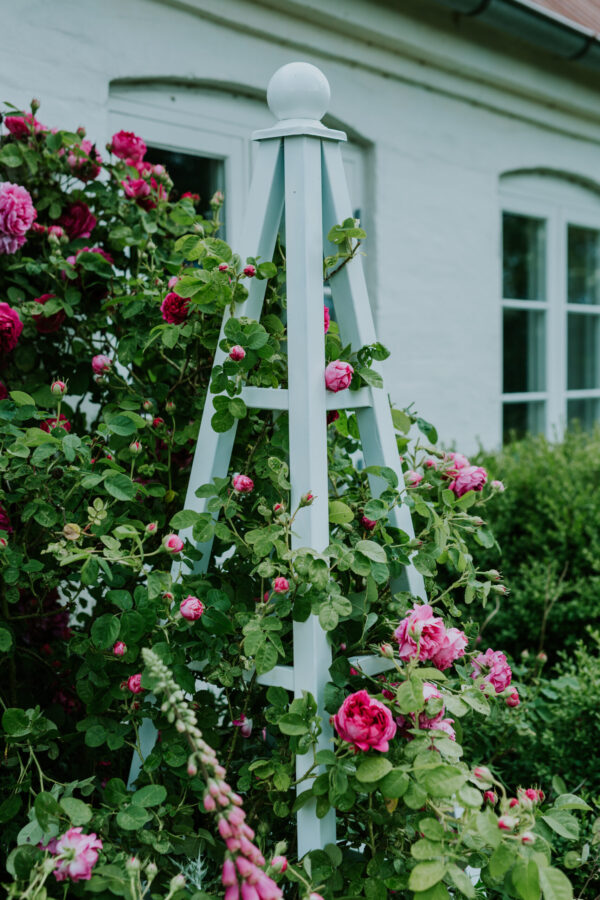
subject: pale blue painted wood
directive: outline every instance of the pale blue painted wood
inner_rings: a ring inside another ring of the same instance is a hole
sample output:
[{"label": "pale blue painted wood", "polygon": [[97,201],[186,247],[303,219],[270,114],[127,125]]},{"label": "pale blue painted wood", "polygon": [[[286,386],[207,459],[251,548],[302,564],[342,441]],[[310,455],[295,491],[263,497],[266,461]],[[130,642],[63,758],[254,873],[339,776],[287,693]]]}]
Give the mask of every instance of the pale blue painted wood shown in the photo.
[{"label": "pale blue painted wood", "polygon": [[[241,397],[249,408],[280,410],[288,410],[289,402],[287,389],[263,388],[252,386],[245,386],[242,390]],[[326,410],[356,409],[372,405],[371,391],[367,388],[362,388],[355,391],[350,391],[339,394],[327,392],[325,400]]]}]

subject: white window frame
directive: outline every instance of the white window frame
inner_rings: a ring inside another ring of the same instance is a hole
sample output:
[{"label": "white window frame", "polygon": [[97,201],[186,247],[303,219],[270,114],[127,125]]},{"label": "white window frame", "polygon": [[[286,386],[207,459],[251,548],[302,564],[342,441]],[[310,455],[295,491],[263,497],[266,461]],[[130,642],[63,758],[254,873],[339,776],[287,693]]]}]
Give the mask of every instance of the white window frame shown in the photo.
[{"label": "white window frame", "polygon": [[[545,435],[551,439],[562,436],[568,423],[567,404],[569,400],[593,398],[600,400],[600,387],[587,389],[567,390],[568,361],[568,313],[600,315],[600,305],[567,303],[568,225],[575,225],[600,231],[600,195],[556,180],[538,176],[533,183],[522,189],[516,185],[501,188],[501,237],[503,213],[510,213],[545,221],[545,300],[506,300],[503,295],[503,242],[501,238],[500,291],[500,352],[503,359],[503,318],[504,308],[545,312],[545,391],[504,393],[502,384],[500,432],[502,435],[504,408],[509,403],[540,401],[545,402]],[[560,192],[553,196],[552,185],[560,186]],[[567,195],[570,188],[574,194],[571,200]]]}]

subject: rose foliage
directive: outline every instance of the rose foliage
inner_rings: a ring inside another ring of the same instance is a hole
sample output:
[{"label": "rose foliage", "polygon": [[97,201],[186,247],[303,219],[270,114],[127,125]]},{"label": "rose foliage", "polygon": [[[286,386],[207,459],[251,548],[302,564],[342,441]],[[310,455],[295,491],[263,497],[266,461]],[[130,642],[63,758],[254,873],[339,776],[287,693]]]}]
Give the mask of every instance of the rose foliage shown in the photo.
[{"label": "rose foliage", "polygon": [[[576,796],[539,784],[504,783],[500,770],[462,749],[463,734],[482,731],[496,707],[518,718],[527,700],[501,647],[479,644],[477,618],[490,599],[506,593],[497,571],[478,568],[477,550],[495,542],[480,513],[500,489],[463,456],[435,450],[435,429],[409,409],[392,411],[407,483],[387,469],[357,470],[358,431],[354,413],[329,414],[330,544],[325,552],[290,548],[295,521],[315,499],[308,484],[298,508],[290,508],[287,416],[248,410],[241,396],[242,385],[286,387],[285,247],[279,244],[274,262],[239,258],[219,236],[222,196],[214,195],[210,220],[197,215],[194,196],[177,197],[165,168],[144,162],[145,144],[137,135],[121,131],[101,153],[84,134],[48,129],[36,119],[36,103],[28,114],[10,110],[0,141],[0,529],[2,694],[2,882],[10,898],[80,897],[274,900],[279,897],[447,900],[450,896],[566,900],[573,894],[561,864],[565,844],[578,851],[579,819],[590,807]],[[335,734],[324,750],[315,745],[325,724],[312,695],[291,698],[283,687],[262,687],[256,677],[292,660],[292,627],[316,615],[334,651],[324,704]],[[230,473],[196,489],[209,503],[205,515],[185,508],[184,499],[204,403],[218,432],[238,426]],[[382,387],[374,363],[388,356],[383,346],[344,347],[333,315],[326,315],[324,338],[330,391]],[[321,816],[336,810],[338,842],[297,860],[294,812],[307,803]],[[331,230],[325,277],[353,258],[364,232],[350,219]],[[248,281],[253,278],[268,280],[261,321],[243,317]],[[428,596],[414,597],[404,590],[403,572],[410,559],[425,578]],[[407,503],[418,529],[414,540],[390,524],[390,510]],[[240,317],[228,321],[222,341],[226,361],[210,375],[223,312],[236,303]],[[371,653],[388,666],[374,677],[351,658]],[[295,755],[312,754],[313,766],[296,784]],[[201,546],[212,540],[213,554],[204,572]],[[129,784],[130,761],[141,752],[141,766]],[[375,497],[368,486],[373,475],[385,489]],[[146,739],[150,721],[159,732],[153,747]]]}]

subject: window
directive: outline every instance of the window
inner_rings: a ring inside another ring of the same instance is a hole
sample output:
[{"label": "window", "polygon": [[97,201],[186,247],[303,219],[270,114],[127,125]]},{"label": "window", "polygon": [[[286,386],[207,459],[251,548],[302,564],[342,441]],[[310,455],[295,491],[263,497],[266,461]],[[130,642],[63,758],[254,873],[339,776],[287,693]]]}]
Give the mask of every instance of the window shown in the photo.
[{"label": "window", "polygon": [[583,428],[591,428],[600,418],[600,195],[569,182],[537,176],[516,176],[502,181],[502,302],[503,368],[502,407],[504,440],[530,433],[560,434],[565,427],[576,422]]}]

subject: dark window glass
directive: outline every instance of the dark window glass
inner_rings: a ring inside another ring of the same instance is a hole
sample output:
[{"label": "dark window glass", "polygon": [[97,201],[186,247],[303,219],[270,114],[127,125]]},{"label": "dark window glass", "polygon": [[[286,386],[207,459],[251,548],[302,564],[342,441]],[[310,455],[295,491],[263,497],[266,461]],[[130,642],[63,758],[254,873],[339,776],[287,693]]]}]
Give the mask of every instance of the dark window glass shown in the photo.
[{"label": "dark window glass", "polygon": [[545,432],[545,404],[542,400],[533,402],[511,403],[505,404],[503,408],[503,439],[505,443],[523,437],[527,434],[539,434]]},{"label": "dark window glass", "polygon": [[567,416],[569,425],[577,424],[581,427],[587,430],[591,430],[596,422],[600,421],[600,400],[597,398],[587,398],[583,399],[573,399],[568,401],[567,406]]},{"label": "dark window glass", "polygon": [[568,303],[600,304],[600,232],[596,230],[572,225],[568,225]]},{"label": "dark window glass", "polygon": [[210,210],[210,201],[216,190],[224,191],[224,165],[223,160],[155,147],[148,147],[145,159],[154,164],[164,164],[173,182],[174,186],[171,196],[176,200],[185,192],[197,193],[200,197],[199,212],[206,216]]},{"label": "dark window glass", "polygon": [[599,351],[600,333],[600,318],[595,314],[569,313],[568,318],[568,390],[574,390],[600,388],[600,355]]},{"label": "dark window glass", "polygon": [[527,300],[546,300],[545,277],[545,220],[510,213],[503,213],[503,295],[504,299]]},{"label": "dark window glass", "polygon": [[503,313],[503,392],[508,393],[545,390],[545,312],[504,308]]}]

